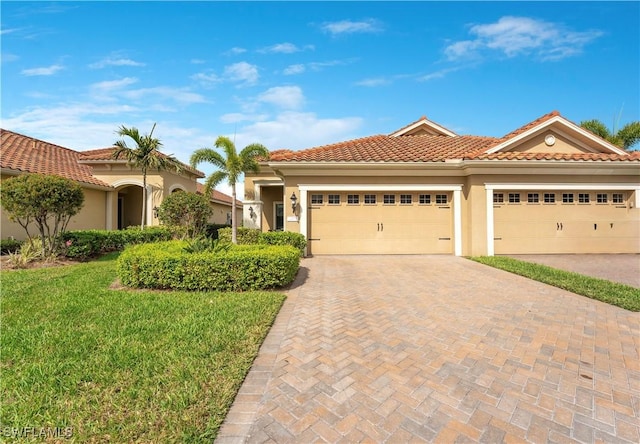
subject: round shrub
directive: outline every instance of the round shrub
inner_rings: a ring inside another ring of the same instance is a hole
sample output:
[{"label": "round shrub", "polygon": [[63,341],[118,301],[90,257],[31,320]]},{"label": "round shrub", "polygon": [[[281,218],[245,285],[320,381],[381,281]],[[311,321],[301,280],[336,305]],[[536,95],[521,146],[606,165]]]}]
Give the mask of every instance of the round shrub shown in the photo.
[{"label": "round shrub", "polygon": [[213,210],[205,196],[196,193],[186,192],[178,192],[170,195],[163,201],[158,210],[158,218],[164,224],[171,226],[179,226],[186,227],[186,235],[189,237],[196,237],[203,234],[206,228],[208,219],[212,214]]},{"label": "round shrub", "polygon": [[298,271],[300,259],[299,250],[290,246],[244,245],[233,245],[221,251],[209,251],[190,253],[186,250],[188,243],[184,241],[171,241],[152,244],[144,244],[127,247],[117,260],[117,272],[122,284],[134,288],[166,289],[200,291],[242,291],[270,289],[285,286],[293,281]]}]

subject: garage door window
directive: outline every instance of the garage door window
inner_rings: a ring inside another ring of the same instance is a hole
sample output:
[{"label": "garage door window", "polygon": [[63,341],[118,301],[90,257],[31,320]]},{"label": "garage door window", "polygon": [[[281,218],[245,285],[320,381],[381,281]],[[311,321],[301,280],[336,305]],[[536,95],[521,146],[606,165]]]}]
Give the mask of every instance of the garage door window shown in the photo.
[{"label": "garage door window", "polygon": [[493,196],[493,203],[499,204],[504,203],[504,194],[502,193],[494,193]]},{"label": "garage door window", "polygon": [[383,203],[386,204],[395,204],[395,195],[391,194],[385,194],[383,197]]},{"label": "garage door window", "polygon": [[365,194],[364,197],[364,201],[365,205],[375,205],[376,203],[376,195],[374,194]]},{"label": "garage door window", "polygon": [[445,194],[437,194],[436,197],[436,204],[447,204],[447,195]]},{"label": "garage door window", "polygon": [[408,205],[412,204],[412,195],[408,194],[401,194],[400,197],[400,204],[404,205]]},{"label": "garage door window", "polygon": [[590,201],[590,195],[587,193],[579,193],[578,196],[578,202],[581,203],[589,203]]},{"label": "garage door window", "polygon": [[613,193],[612,196],[612,202],[615,204],[620,204],[624,203],[624,195],[621,193]]},{"label": "garage door window", "polygon": [[528,203],[539,203],[539,193],[528,193],[527,200]]},{"label": "garage door window", "polygon": [[359,195],[355,194],[349,194],[347,197],[347,203],[351,205],[356,205],[360,203]]},{"label": "garage door window", "polygon": [[555,194],[553,193],[545,193],[544,196],[544,202],[547,203],[555,203]]},{"label": "garage door window", "polygon": [[509,193],[508,197],[509,201],[509,203],[520,203],[520,194],[518,193]]},{"label": "garage door window", "polygon": [[334,194],[329,194],[328,197],[328,204],[333,205],[339,205],[340,203],[340,195]]},{"label": "garage door window", "polygon": [[562,196],[562,202],[565,203],[574,203],[574,194],[572,193],[563,193]]},{"label": "garage door window", "polygon": [[605,193],[598,193],[596,197],[597,197],[596,202],[602,204],[604,204],[608,203],[608,195]]},{"label": "garage door window", "polygon": [[323,203],[323,195],[321,194],[312,194],[311,197],[311,204],[314,205],[322,205]]},{"label": "garage door window", "polygon": [[423,205],[431,204],[431,195],[427,194],[420,194],[419,197],[419,202],[422,206]]}]

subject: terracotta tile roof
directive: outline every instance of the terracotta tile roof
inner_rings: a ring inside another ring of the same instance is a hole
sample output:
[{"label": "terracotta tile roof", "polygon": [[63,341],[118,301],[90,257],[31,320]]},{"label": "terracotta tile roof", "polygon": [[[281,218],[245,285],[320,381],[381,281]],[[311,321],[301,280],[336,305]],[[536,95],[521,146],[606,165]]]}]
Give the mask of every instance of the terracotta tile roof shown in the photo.
[{"label": "terracotta tile roof", "polygon": [[[221,201],[231,205],[233,200],[232,196],[227,195],[218,191],[214,189],[211,198],[215,200]],[[205,188],[203,184],[197,183],[196,192],[204,195],[204,190]],[[236,206],[241,206],[242,202],[236,199]]]},{"label": "terracotta tile roof", "polygon": [[507,134],[501,138],[501,141],[505,141],[525,132],[536,126],[541,124],[550,119],[554,117],[560,116],[560,113],[555,110],[547,114],[546,114]]},{"label": "terracotta tile roof", "polygon": [[443,162],[448,159],[460,159],[467,153],[473,153],[485,150],[495,145],[499,139],[490,137],[472,136],[460,136],[448,137],[429,135],[422,135],[395,137],[384,135],[376,135],[368,137],[312,148],[300,151],[276,151],[271,153],[270,160],[274,162],[304,161],[327,162]]},{"label": "terracotta tile roof", "polygon": [[550,160],[573,161],[640,161],[640,151],[635,151],[625,155],[617,154],[591,153],[575,153],[571,154],[565,153],[533,153],[511,152],[498,152],[490,154],[481,152],[465,156],[465,160]]},{"label": "terracotta tile roof", "polygon": [[[80,152],[80,156],[79,159],[83,162],[112,161],[114,161],[113,157],[113,153],[116,148],[114,147],[110,147],[108,148],[104,148],[91,150]],[[181,166],[184,170],[189,172],[197,177],[201,178],[205,177],[204,173],[184,163],[179,162]],[[159,152],[160,155],[164,157],[168,157],[165,153]],[[118,159],[124,161],[125,159],[121,157],[122,158]]]},{"label": "terracotta tile roof", "polygon": [[0,167],[21,172],[48,174],[53,174],[80,182],[111,188],[108,184],[92,176],[92,170],[90,166],[77,163],[81,154],[76,151],[47,142],[7,130],[0,129]]}]

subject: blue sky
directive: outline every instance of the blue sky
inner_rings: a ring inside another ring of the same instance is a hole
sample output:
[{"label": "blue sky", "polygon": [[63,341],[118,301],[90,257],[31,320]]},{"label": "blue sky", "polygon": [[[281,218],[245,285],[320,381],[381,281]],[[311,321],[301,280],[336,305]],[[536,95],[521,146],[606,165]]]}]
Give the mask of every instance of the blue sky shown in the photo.
[{"label": "blue sky", "polygon": [[[640,119],[640,2],[632,2],[90,2],[1,2],[2,84],[1,127],[78,150],[112,146],[119,125],[134,126],[146,134],[157,121],[156,135],[164,144],[163,151],[187,162],[194,149],[212,145],[219,134],[234,138],[239,149],[256,141],[272,149],[300,149],[369,135],[389,133],[424,116],[460,134],[501,136],[554,109],[574,122],[596,118],[611,126],[621,111],[621,124]],[[199,169],[211,173],[207,165]]]}]

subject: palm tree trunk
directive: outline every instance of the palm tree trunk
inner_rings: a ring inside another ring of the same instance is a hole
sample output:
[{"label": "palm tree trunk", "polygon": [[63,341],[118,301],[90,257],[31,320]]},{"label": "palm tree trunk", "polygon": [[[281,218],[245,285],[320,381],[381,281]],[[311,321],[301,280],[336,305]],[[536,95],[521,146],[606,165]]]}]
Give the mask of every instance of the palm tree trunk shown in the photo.
[{"label": "palm tree trunk", "polygon": [[232,242],[233,244],[237,244],[237,228],[236,211],[235,207],[236,197],[236,186],[234,182],[232,185],[232,210],[231,214],[232,228]]}]

